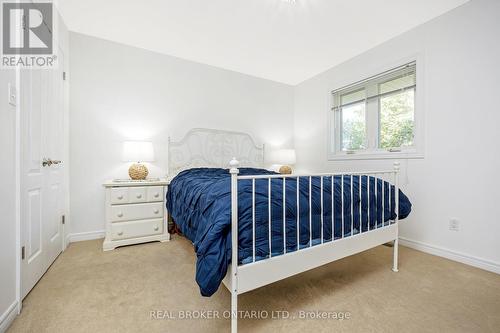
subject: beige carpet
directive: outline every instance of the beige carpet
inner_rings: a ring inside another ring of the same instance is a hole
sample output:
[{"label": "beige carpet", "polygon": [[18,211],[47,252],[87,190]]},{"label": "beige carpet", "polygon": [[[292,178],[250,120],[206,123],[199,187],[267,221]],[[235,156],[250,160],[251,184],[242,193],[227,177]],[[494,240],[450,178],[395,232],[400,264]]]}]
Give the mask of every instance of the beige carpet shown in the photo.
[{"label": "beige carpet", "polygon": [[[287,310],[288,319],[240,319],[239,324],[240,332],[475,332],[500,332],[500,276],[464,265],[402,247],[400,251],[400,273],[390,271],[392,248],[381,246],[365,252],[256,290],[240,296],[240,310],[268,311],[267,316],[280,314],[278,310]],[[9,332],[227,332],[230,328],[230,321],[225,319],[180,319],[181,311],[204,310],[218,311],[221,318],[230,307],[230,295],[223,285],[211,298],[201,297],[194,279],[195,259],[193,248],[187,240],[177,237],[170,242],[145,244],[120,248],[103,254],[100,241],[74,243],[60,256],[25,300],[22,313],[14,322]],[[331,316],[338,312],[350,312],[350,319],[299,319],[300,311],[327,311]],[[151,319],[151,311],[157,311],[164,319]],[[267,312],[259,312],[262,318]]]}]

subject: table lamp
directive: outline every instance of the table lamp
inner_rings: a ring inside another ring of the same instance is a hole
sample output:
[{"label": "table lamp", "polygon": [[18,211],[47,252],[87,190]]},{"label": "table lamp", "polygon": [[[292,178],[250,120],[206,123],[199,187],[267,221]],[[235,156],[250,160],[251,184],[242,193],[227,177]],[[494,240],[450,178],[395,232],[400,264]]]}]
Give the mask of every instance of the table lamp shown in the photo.
[{"label": "table lamp", "polygon": [[125,141],[123,144],[123,161],[128,162],[135,162],[130,167],[128,171],[130,178],[134,180],[145,180],[149,172],[147,168],[144,164],[141,164],[141,162],[150,162],[154,161],[154,151],[152,142],[144,141]]},{"label": "table lamp", "polygon": [[277,150],[274,154],[274,160],[279,164],[281,164],[281,167],[279,169],[279,173],[284,174],[291,174],[292,170],[291,165],[294,165],[296,162],[296,154],[294,149],[279,149],[281,150]]}]

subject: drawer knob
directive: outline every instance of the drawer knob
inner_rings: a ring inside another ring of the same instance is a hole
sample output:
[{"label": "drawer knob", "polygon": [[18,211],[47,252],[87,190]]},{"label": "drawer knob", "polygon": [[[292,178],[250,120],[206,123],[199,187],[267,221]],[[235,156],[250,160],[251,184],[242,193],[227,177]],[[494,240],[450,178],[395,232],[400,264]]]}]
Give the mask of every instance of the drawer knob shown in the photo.
[{"label": "drawer knob", "polygon": [[118,236],[122,236],[123,235],[123,231],[119,231],[117,234]]},{"label": "drawer knob", "polygon": [[159,196],[159,193],[155,193],[154,196],[156,198],[160,197]]},{"label": "drawer knob", "polygon": [[136,197],[138,199],[142,198],[142,194],[137,194]]},{"label": "drawer knob", "polygon": [[121,212],[120,212],[116,215],[121,218],[122,216],[123,218],[123,213]]},{"label": "drawer knob", "polygon": [[158,208],[157,210],[156,208],[154,211],[154,214],[158,214],[159,212]]},{"label": "drawer knob", "polygon": [[123,195],[119,195],[117,198],[119,199],[117,200],[122,200],[123,199]]},{"label": "drawer knob", "polygon": [[158,225],[157,227],[156,225],[154,228],[154,231],[158,231],[159,229]]}]

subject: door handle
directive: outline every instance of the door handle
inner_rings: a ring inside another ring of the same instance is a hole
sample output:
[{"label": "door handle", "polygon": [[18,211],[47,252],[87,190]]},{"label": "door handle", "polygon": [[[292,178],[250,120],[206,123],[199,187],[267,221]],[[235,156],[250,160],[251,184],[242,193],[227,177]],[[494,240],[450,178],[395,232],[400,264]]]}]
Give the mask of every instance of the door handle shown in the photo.
[{"label": "door handle", "polygon": [[54,164],[55,165],[57,165],[63,162],[59,160],[53,160],[49,158],[43,158],[42,165],[44,167],[49,167]]},{"label": "door handle", "polygon": [[50,167],[53,163],[53,161],[49,158],[50,159],[44,158],[43,157],[42,166],[45,167],[49,166]]}]

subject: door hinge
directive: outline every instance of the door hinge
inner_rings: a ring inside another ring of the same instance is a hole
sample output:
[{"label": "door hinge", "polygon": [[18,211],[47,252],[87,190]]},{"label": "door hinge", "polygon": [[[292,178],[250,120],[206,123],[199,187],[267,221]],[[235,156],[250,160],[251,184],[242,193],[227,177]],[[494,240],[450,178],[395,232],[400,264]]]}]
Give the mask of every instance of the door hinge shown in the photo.
[{"label": "door hinge", "polygon": [[62,215],[62,216],[61,220],[63,225],[65,225],[65,215]]},{"label": "door hinge", "polygon": [[66,73],[67,72],[63,71],[62,76],[63,76],[63,80],[66,80]]},{"label": "door hinge", "polygon": [[21,251],[21,259],[24,260],[25,258],[25,246],[22,246]]}]

